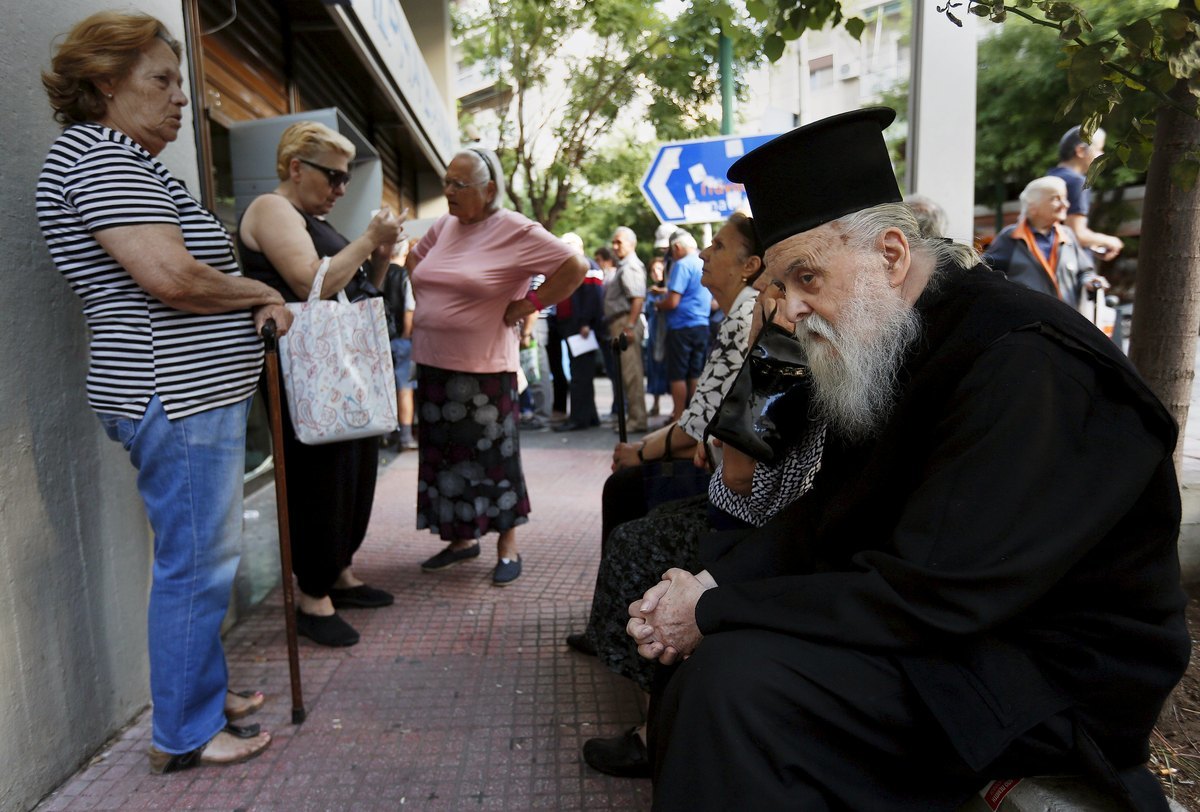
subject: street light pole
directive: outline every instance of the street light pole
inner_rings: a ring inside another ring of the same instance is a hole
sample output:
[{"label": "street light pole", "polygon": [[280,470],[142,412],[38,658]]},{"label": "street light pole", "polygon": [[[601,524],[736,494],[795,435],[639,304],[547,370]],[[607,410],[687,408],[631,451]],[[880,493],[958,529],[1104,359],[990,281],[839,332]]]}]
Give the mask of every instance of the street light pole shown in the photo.
[{"label": "street light pole", "polygon": [[[732,40],[722,32],[719,38],[719,62],[722,109],[721,134],[730,136],[733,132],[733,87],[732,64]],[[707,247],[712,241],[712,223],[704,223],[701,241],[703,247]]]},{"label": "street light pole", "polygon": [[732,43],[729,37],[722,32],[719,38],[719,61],[722,107],[721,135],[729,135],[733,133],[733,87],[732,64]]}]

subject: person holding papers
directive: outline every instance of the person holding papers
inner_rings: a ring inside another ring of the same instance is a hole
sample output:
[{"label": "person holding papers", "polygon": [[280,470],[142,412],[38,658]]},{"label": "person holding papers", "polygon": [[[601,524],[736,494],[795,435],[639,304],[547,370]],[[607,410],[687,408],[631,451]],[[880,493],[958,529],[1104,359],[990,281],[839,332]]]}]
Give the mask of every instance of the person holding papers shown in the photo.
[{"label": "person holding papers", "polygon": [[698,254],[702,263],[701,282],[727,315],[718,332],[717,339],[699,376],[694,393],[680,419],[648,434],[639,442],[616,444],[613,456],[613,470],[637,466],[648,461],[690,456],[703,437],[706,427],[719,408],[749,349],[750,322],[757,293],[753,285],[762,272],[763,264],[751,218],[741,213],[734,213],[714,236],[712,243]]},{"label": "person holding papers", "polygon": [[[599,337],[603,335],[603,273],[595,262],[588,260],[589,269],[582,283],[566,301],[560,303],[557,308],[557,319],[560,334],[565,337],[570,355],[570,417],[554,427],[554,431],[576,431],[600,425],[594,395],[594,378],[599,355]],[[571,232],[562,236],[561,240],[585,258],[581,236]]]}]

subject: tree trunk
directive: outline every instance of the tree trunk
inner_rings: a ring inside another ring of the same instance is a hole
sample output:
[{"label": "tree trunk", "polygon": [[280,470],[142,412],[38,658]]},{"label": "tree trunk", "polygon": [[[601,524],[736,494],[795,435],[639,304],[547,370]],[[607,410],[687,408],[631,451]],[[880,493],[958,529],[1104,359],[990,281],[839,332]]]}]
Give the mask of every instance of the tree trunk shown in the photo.
[{"label": "tree trunk", "polygon": [[[1180,437],[1175,452],[1176,470],[1180,470],[1194,371],[1197,337],[1200,330],[1200,183],[1187,192],[1171,181],[1170,169],[1200,143],[1200,121],[1164,105],[1157,111],[1153,151],[1147,177],[1137,272],[1131,360],[1180,426]],[[1185,105],[1196,103],[1181,80],[1171,94]]]}]

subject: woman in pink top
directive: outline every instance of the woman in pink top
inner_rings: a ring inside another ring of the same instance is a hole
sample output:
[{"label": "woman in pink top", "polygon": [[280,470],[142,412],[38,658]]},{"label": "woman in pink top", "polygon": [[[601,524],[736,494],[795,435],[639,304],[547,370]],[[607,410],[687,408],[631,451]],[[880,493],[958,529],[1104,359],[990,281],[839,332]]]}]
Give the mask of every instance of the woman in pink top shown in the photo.
[{"label": "woman in pink top", "polygon": [[[477,148],[460,151],[449,164],[443,187],[449,208],[410,253],[407,262],[417,303],[413,326],[413,359],[417,365],[419,470],[417,526],[438,533],[450,546],[421,564],[427,573],[442,570],[480,555],[479,538],[492,530],[499,532],[498,559],[492,582],[503,587],[522,573],[514,528],[528,521],[530,508],[519,455],[517,372],[517,324],[540,309],[563,300],[580,284],[588,268],[582,259],[539,224],[498,205],[504,190],[500,163],[492,151]],[[529,291],[530,279],[540,273],[547,277],[536,293]]]}]

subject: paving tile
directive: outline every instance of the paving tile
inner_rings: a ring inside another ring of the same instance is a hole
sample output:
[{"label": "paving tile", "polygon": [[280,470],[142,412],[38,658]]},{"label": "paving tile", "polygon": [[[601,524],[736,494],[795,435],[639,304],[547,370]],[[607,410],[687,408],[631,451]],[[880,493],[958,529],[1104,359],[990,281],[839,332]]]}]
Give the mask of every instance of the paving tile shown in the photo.
[{"label": "paving tile", "polygon": [[[609,467],[612,433],[596,431],[595,435],[522,434],[522,453],[533,506],[531,521],[517,530],[526,569],[520,580],[503,590],[490,585],[496,536],[485,537],[481,557],[439,574],[422,573],[419,563],[445,546],[436,536],[415,529],[416,454],[393,456],[381,470],[371,528],[355,563],[356,575],[395,594],[395,605],[380,610],[346,610],[346,618],[362,633],[362,643],[349,649],[326,649],[300,641],[305,723],[293,727],[281,593],[276,589],[226,633],[226,648],[232,687],[264,690],[268,702],[253,719],[273,733],[272,747],[258,759],[225,768],[204,768],[170,776],[150,776],[144,755],[151,737],[147,710],[38,807],[36,812],[95,809],[306,811],[602,809],[649,809],[650,782],[606,777],[582,765],[579,751],[586,738],[617,734],[640,719],[637,691],[590,658],[568,651],[563,638],[585,624],[598,559],[600,490]],[[263,515],[274,515],[273,497],[258,496],[256,506]]]}]

